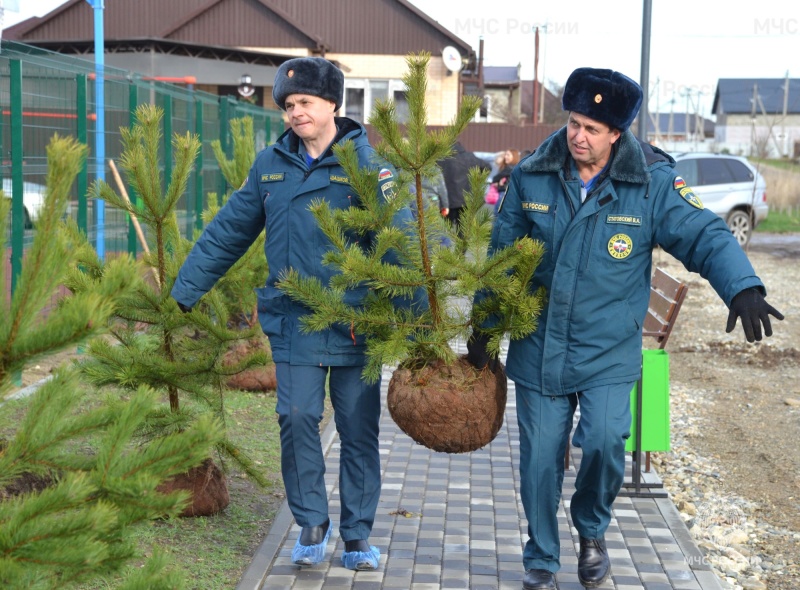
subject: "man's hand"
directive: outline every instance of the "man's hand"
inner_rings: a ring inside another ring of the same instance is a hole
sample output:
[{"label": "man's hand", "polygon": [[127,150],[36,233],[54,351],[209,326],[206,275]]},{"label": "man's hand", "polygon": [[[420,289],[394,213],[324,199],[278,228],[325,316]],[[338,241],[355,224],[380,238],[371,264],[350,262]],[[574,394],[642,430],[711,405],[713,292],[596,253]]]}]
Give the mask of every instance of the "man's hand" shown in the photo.
[{"label": "man's hand", "polygon": [[782,321],[785,317],[777,310],[766,302],[764,297],[757,288],[747,288],[740,292],[732,299],[727,323],[726,332],[730,333],[735,327],[737,318],[741,318],[742,325],[748,342],[761,341],[762,337],[761,324],[764,328],[764,335],[768,337],[772,336],[772,331],[769,314]]},{"label": "man's hand", "polygon": [[192,310],[192,308],[187,306],[176,300],[177,305],[180,310],[184,313],[190,313]]},{"label": "man's hand", "polygon": [[449,214],[449,208],[442,208],[440,211],[441,215],[445,217]]},{"label": "man's hand", "polygon": [[468,354],[467,359],[474,367],[480,370],[488,365],[489,369],[493,372],[496,370],[498,362],[497,358],[492,358],[487,351],[487,347],[489,339],[488,335],[472,333],[467,343]]}]

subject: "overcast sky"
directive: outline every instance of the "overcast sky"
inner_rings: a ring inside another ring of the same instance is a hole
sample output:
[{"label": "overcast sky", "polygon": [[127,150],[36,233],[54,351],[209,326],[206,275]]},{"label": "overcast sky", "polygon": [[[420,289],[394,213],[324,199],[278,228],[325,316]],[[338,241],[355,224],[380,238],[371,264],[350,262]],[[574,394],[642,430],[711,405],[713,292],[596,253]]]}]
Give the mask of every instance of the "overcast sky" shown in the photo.
[{"label": "overcast sky", "polygon": [[[650,110],[668,112],[673,99],[675,111],[685,112],[688,98],[692,113],[699,104],[701,114],[709,116],[718,78],[782,78],[789,72],[790,77],[800,78],[800,10],[795,2],[784,0],[726,3],[695,0],[653,0],[650,53]],[[643,0],[618,0],[612,3],[583,0],[541,0],[534,2],[493,2],[489,0],[408,0],[478,51],[480,36],[484,38],[485,64],[492,66],[513,66],[520,62],[523,79],[533,79],[535,25],[540,25],[539,79],[562,85],[573,69],[585,66],[615,69],[638,81],[641,77]],[[18,6],[19,12],[6,11],[3,28],[31,16],[41,16],[62,4],[65,0],[0,0]],[[107,6],[116,0],[104,0]]]}]

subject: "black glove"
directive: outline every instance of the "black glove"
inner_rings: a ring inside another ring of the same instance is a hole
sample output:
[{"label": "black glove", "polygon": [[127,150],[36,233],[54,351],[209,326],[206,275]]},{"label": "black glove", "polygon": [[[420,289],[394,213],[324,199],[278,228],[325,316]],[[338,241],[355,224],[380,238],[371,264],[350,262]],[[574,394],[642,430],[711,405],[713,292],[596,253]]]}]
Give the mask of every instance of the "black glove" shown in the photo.
[{"label": "black glove", "polygon": [[187,306],[176,300],[177,305],[180,310],[184,313],[188,313],[192,311],[192,308]]},{"label": "black glove", "polygon": [[468,362],[476,368],[480,370],[488,365],[489,369],[493,372],[496,370],[498,362],[497,358],[492,358],[487,351],[487,346],[490,338],[484,334],[476,334],[474,331],[467,343],[468,352],[467,357]]},{"label": "black glove", "polygon": [[729,334],[735,327],[737,318],[741,318],[742,325],[748,342],[762,341],[761,323],[764,327],[764,334],[768,337],[772,336],[772,330],[769,317],[770,314],[779,320],[785,319],[782,314],[766,302],[759,289],[755,288],[747,288],[735,295],[731,302],[726,330]]}]

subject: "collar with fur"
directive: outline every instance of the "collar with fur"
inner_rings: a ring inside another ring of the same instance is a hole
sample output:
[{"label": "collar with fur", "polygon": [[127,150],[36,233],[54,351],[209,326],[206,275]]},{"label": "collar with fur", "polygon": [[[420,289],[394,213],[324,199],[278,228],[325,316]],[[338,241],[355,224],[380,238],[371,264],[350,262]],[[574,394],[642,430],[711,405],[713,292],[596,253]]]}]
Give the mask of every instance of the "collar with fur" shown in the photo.
[{"label": "collar with fur", "polygon": [[[612,162],[607,175],[613,180],[637,184],[647,184],[650,180],[650,170],[658,163],[666,163],[673,167],[675,162],[673,158],[661,150],[638,140],[629,129],[621,134],[612,153]],[[564,126],[545,140],[542,144],[532,155],[521,162],[520,167],[523,172],[557,172],[564,168],[570,156],[568,148],[566,134],[567,130]]]}]

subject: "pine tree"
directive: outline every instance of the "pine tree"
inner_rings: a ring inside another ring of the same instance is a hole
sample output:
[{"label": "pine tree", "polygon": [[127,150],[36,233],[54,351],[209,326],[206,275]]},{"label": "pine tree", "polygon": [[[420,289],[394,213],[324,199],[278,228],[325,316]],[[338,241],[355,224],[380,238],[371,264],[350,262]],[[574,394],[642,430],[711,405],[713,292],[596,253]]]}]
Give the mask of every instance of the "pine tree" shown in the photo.
[{"label": "pine tree", "polygon": [[[482,205],[486,175],[473,168],[470,173],[471,192],[466,197],[458,228],[452,226],[423,202],[422,178],[432,175],[436,161],[451,155],[454,142],[480,106],[480,97],[465,96],[453,122],[441,131],[428,131],[425,100],[429,54],[408,56],[409,71],[404,77],[409,114],[404,130],[399,122],[393,101],[378,101],[369,121],[382,137],[375,152],[401,172],[398,193],[388,202],[377,197],[378,171],[360,168],[352,142],[334,148],[336,156],[361,199],[360,207],[332,211],[323,199],[311,205],[315,218],[334,246],[322,260],[340,271],[327,286],[290,268],[281,274],[279,288],[312,310],[302,321],[306,330],[322,330],[340,322],[367,336],[367,362],[362,375],[371,382],[380,378],[383,366],[399,364],[389,384],[387,401],[392,417],[401,429],[416,441],[434,450],[454,453],[475,450],[492,441],[502,424],[507,391],[504,371],[475,370],[465,359],[459,359],[450,344],[456,339],[466,340],[474,331],[489,336],[488,350],[499,356],[502,337],[520,338],[535,330],[545,297],[543,290],[530,291],[530,281],[542,255],[542,244],[525,237],[506,248],[486,255],[493,217]],[[412,202],[417,213],[413,227],[397,228],[391,222],[398,210]],[[368,286],[371,292],[362,306],[354,307],[345,303],[345,290],[358,286]],[[354,234],[375,236],[375,246],[367,252],[347,237]],[[413,299],[420,290],[426,294],[427,306],[397,305],[398,301]],[[477,292],[482,294],[479,304],[471,305]]]},{"label": "pine tree", "polygon": [[[136,216],[147,229],[150,253],[144,256],[143,263],[151,269],[155,280],[140,283],[131,294],[120,299],[114,317],[118,320],[111,332],[115,342],[95,340],[88,350],[88,359],[81,365],[84,375],[96,386],[116,386],[128,391],[146,385],[166,394],[169,405],[147,424],[148,436],[159,437],[181,431],[198,416],[210,413],[224,423],[224,382],[229,376],[266,362],[265,352],[254,352],[231,365],[223,362],[225,353],[233,344],[259,336],[261,327],[255,326],[248,330],[230,328],[230,309],[219,289],[212,289],[190,313],[182,313],[170,293],[179,269],[192,247],[192,242],[180,236],[175,209],[186,188],[194,160],[201,146],[196,136],[175,134],[172,140],[174,167],[168,185],[164,188],[159,163],[163,110],[150,105],[141,105],[136,111],[136,122],[130,129],[121,128],[123,148],[119,166],[142,201],[142,206],[137,206],[118,194],[106,182],[98,181],[91,191],[110,204]],[[215,446],[221,455],[232,460],[257,483],[265,487],[269,482],[250,459],[226,436]]]},{"label": "pine tree", "polygon": [[[93,398],[72,369],[63,366],[27,400],[24,417],[16,424],[3,424],[14,436],[0,442],[0,490],[24,478],[39,477],[52,482],[41,490],[0,499],[0,587],[7,589],[51,589],[117,572],[140,555],[130,538],[132,524],[178,513],[186,502],[186,494],[162,495],[155,490],[161,482],[200,463],[221,435],[221,426],[209,416],[187,424],[184,430],[151,444],[139,444],[132,438],[138,427],[146,422],[156,407],[155,391],[143,386],[135,389],[125,401],[112,397]],[[0,398],[8,397],[11,374],[40,357],[81,343],[104,332],[120,298],[126,297],[141,280],[137,264],[125,255],[103,265],[74,222],[61,222],[71,187],[87,151],[74,140],[55,136],[48,147],[48,173],[44,210],[11,299],[0,302]],[[183,574],[170,570],[163,556],[156,556],[124,576],[124,589],[170,589],[183,587]],[[8,212],[7,199],[0,199],[0,235],[6,235]],[[71,288],[43,317],[43,311],[53,303],[60,284]],[[0,405],[0,421],[7,422],[8,402]],[[91,440],[94,451],[90,454],[75,449]],[[0,284],[5,284],[5,268],[0,265]]]},{"label": "pine tree", "polygon": [[[332,212],[323,199],[313,205],[314,216],[335,247],[325,255],[325,262],[341,271],[328,286],[289,269],[281,278],[280,288],[313,310],[303,321],[306,330],[323,330],[338,322],[354,326],[355,331],[367,334],[368,361],[364,374],[367,379],[377,380],[384,365],[424,366],[438,360],[451,364],[457,356],[449,344],[456,338],[466,339],[474,328],[483,327],[491,337],[488,350],[498,353],[504,334],[517,339],[534,331],[545,293],[529,291],[529,282],[542,256],[542,245],[526,237],[487,258],[486,252],[492,224],[491,214],[482,206],[486,175],[477,169],[470,171],[471,194],[466,195],[459,232],[422,200],[422,178],[432,174],[437,161],[452,155],[452,146],[480,106],[480,97],[465,96],[453,122],[441,131],[428,131],[425,100],[429,54],[408,56],[409,71],[404,77],[409,114],[404,130],[399,122],[393,101],[378,101],[369,121],[383,138],[375,147],[379,155],[403,173],[396,197],[385,203],[376,196],[378,181],[376,170],[360,169],[352,143],[335,147],[335,152],[362,201],[362,207]],[[415,227],[402,229],[392,227],[390,222],[396,210],[412,202],[417,213]],[[352,307],[343,302],[344,289],[367,284],[373,292],[363,307]],[[376,234],[375,248],[367,253],[347,239],[348,232]],[[424,310],[393,305],[396,298],[412,298],[422,288],[429,304]],[[489,295],[471,310],[469,304],[478,290]],[[385,253],[392,251],[399,260],[400,265],[385,262]],[[407,184],[414,183],[413,194]]]},{"label": "pine tree", "polygon": [[[217,283],[216,287],[221,293],[228,306],[231,317],[240,321],[250,329],[258,325],[257,304],[254,288],[264,286],[268,273],[268,267],[264,252],[265,235],[263,231],[248,250]],[[252,117],[244,117],[230,121],[233,158],[229,159],[222,149],[220,140],[214,140],[211,145],[216,159],[229,186],[236,188],[243,185],[255,159],[255,140]],[[233,192],[229,191],[220,203],[215,193],[208,194],[208,206],[203,213],[203,221],[207,225],[211,222]]]}]

